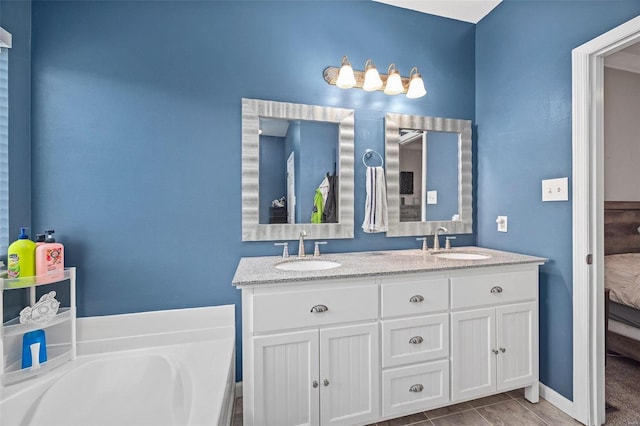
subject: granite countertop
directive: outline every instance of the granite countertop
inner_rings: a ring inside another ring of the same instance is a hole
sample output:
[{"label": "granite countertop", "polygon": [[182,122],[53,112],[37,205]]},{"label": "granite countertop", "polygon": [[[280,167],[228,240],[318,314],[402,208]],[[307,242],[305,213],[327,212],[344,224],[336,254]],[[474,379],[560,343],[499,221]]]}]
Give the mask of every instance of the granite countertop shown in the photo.
[{"label": "granite countertop", "polygon": [[[320,257],[307,256],[301,259],[295,257],[285,258],[278,256],[254,257],[245,257],[241,258],[232,281],[233,286],[246,287],[267,284],[279,284],[297,281],[320,280],[380,276],[395,274],[445,271],[484,267],[524,264],[544,264],[548,259],[514,253],[470,246],[472,247],[457,247],[450,250],[442,250],[441,253],[449,252],[453,253],[457,252],[481,254],[491,256],[487,259],[473,260],[447,259],[431,255],[433,251],[425,252],[418,249],[324,254]],[[330,269],[310,271],[287,271],[276,269],[275,265],[285,262],[307,261],[316,260],[339,262],[341,266]]]}]

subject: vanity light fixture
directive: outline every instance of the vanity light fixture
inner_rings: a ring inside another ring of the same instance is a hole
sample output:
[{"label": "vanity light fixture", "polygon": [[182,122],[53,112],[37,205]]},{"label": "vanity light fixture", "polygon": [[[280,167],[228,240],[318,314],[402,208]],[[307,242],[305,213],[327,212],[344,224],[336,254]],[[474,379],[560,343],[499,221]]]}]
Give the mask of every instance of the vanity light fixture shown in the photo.
[{"label": "vanity light fixture", "polygon": [[388,74],[379,74],[371,59],[367,59],[364,71],[354,70],[351,65],[347,57],[343,56],[340,68],[331,66],[324,69],[323,74],[324,79],[328,84],[335,85],[343,89],[358,88],[368,91],[375,91],[379,90],[388,95],[393,95],[405,93],[407,97],[412,99],[421,97],[427,94],[422,77],[417,67],[413,67],[410,72],[409,77],[402,77],[399,72],[395,64],[391,64],[388,69]]}]

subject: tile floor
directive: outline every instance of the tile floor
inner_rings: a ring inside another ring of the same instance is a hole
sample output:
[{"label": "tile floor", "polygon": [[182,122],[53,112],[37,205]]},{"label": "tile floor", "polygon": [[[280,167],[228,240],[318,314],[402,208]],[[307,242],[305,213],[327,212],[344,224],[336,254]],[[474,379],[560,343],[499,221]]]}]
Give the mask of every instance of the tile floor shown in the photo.
[{"label": "tile floor", "polygon": [[[539,404],[532,404],[525,400],[523,390],[517,390],[446,407],[386,421],[374,424],[378,426],[445,426],[452,425],[459,426],[516,425],[520,426],[531,425],[550,426],[581,425],[579,423],[551,404],[541,398]],[[242,398],[238,397],[236,401],[232,426],[242,426]]]}]

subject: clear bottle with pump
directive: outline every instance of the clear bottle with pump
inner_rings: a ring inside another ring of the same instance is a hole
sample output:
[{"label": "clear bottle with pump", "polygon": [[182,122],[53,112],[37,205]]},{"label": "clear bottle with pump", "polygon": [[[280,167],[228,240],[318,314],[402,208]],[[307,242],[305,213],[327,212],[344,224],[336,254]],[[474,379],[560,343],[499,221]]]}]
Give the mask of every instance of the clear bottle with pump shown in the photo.
[{"label": "clear bottle with pump", "polygon": [[9,246],[8,251],[7,262],[8,278],[18,278],[27,277],[35,275],[35,250],[36,246],[34,242],[30,240],[26,232],[27,228],[22,226],[18,240],[15,241]]},{"label": "clear bottle with pump", "polygon": [[44,244],[38,245],[35,250],[35,255],[36,275],[47,275],[45,281],[50,282],[61,280],[64,274],[64,248],[62,244],[56,242],[53,236],[54,230],[46,230]]}]

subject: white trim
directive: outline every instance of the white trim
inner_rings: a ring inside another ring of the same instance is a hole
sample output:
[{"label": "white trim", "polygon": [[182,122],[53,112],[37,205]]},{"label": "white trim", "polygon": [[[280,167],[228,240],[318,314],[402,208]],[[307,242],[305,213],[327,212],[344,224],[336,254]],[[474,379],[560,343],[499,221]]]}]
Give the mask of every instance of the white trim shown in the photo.
[{"label": "white trim", "polygon": [[[640,40],[640,16],[572,50],[572,71],[573,93],[572,101],[573,117],[572,147],[573,152],[573,410],[575,418],[590,426],[603,424],[605,416],[604,403],[604,325],[603,290],[604,286],[603,207],[603,94],[604,57],[620,50]],[[585,261],[587,254],[593,254],[594,263],[590,268]]]},{"label": "white trim", "polygon": [[0,27],[0,48],[11,48],[12,46],[12,34]]},{"label": "white trim", "polygon": [[574,407],[572,401],[566,398],[557,392],[541,383],[540,382],[539,389],[540,393],[540,397],[558,408],[564,412],[569,416],[574,417],[573,409]]}]

